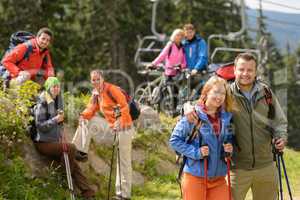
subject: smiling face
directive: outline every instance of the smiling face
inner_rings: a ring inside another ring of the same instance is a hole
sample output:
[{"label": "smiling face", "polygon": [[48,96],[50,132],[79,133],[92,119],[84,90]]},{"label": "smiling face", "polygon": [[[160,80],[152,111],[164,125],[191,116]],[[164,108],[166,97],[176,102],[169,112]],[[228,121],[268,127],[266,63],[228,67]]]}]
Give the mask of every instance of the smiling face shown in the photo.
[{"label": "smiling face", "polygon": [[95,73],[91,73],[91,82],[93,86],[96,90],[100,92],[103,87],[104,80],[102,76],[98,73],[94,72]]},{"label": "smiling face", "polygon": [[194,38],[195,34],[195,30],[190,29],[186,29],[184,30],[185,36],[185,38],[188,40],[192,40]]},{"label": "smiling face", "polygon": [[174,41],[176,44],[180,44],[184,36],[181,32],[180,32],[176,34],[174,40]]},{"label": "smiling face", "polygon": [[51,41],[51,36],[45,33],[41,33],[37,38],[37,43],[40,49],[44,49],[48,47]]},{"label": "smiling face", "polygon": [[217,84],[216,84],[208,91],[205,104],[207,107],[216,108],[216,109],[223,105],[224,102],[226,97],[226,90],[224,84],[219,84],[221,83]]},{"label": "smiling face", "polygon": [[54,98],[58,96],[60,92],[60,85],[58,84],[59,85],[55,85],[50,88],[50,92],[52,97]]},{"label": "smiling face", "polygon": [[246,60],[242,58],[240,58],[235,62],[234,72],[236,79],[236,81],[240,87],[242,87],[251,88],[255,80],[256,76],[256,62],[253,60]]}]

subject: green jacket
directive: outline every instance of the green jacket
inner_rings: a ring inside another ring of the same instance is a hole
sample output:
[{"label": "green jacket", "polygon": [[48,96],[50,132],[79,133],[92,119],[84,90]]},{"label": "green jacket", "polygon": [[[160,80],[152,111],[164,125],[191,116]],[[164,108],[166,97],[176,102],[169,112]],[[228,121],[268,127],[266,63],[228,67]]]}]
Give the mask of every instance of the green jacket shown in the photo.
[{"label": "green jacket", "polygon": [[[256,81],[252,91],[252,103],[244,96],[235,82],[231,84],[231,90],[238,106],[238,111],[233,111],[233,118],[234,130],[236,141],[235,150],[233,156],[233,168],[240,169],[256,169],[264,167],[272,163],[273,159],[271,140],[272,140],[272,132],[275,137],[279,137],[287,140],[287,121],[279,102],[272,91],[272,103],[275,109],[275,116],[273,120],[268,118],[269,105],[266,103],[265,91],[264,87],[268,87],[263,82]],[[269,130],[268,126],[273,128],[274,131]]]}]

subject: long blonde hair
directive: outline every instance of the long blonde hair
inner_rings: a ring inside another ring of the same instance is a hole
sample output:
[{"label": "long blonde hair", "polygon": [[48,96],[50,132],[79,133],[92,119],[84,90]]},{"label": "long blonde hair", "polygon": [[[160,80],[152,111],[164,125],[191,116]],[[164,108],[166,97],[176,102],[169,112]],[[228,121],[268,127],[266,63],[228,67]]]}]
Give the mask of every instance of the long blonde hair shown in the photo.
[{"label": "long blonde hair", "polygon": [[172,33],[171,38],[170,36],[170,41],[174,42],[175,40],[176,35],[180,34],[183,35],[184,35],[184,31],[181,29],[175,29]]},{"label": "long blonde hair", "polygon": [[201,104],[205,104],[207,97],[208,92],[216,85],[223,85],[225,89],[226,93],[224,104],[224,109],[228,112],[236,111],[237,109],[236,103],[235,102],[228,84],[226,80],[218,76],[214,75],[207,81],[202,90],[201,95],[199,99],[199,103]]}]

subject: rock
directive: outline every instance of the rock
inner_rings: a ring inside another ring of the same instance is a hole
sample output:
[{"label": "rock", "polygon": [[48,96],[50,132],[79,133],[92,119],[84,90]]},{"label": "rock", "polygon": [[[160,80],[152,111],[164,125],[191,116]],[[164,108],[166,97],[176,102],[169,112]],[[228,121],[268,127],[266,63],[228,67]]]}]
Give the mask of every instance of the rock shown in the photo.
[{"label": "rock", "polygon": [[108,176],[109,175],[110,167],[106,162],[99,157],[98,157],[94,151],[90,151],[88,157],[89,155],[89,164],[97,174],[102,175]]},{"label": "rock", "polygon": [[49,167],[51,163],[49,159],[45,156],[41,155],[35,148],[32,142],[31,141],[27,143],[25,144],[27,145],[22,145],[22,149],[24,157],[23,157],[25,161],[28,165],[32,174],[31,176],[32,178],[37,177],[43,177],[44,173],[46,173],[48,168]]},{"label": "rock", "polygon": [[137,149],[133,149],[132,152],[132,161],[137,163],[138,164],[144,164],[146,158],[146,154],[144,150]]},{"label": "rock", "polygon": [[133,171],[132,178],[132,184],[136,186],[139,185],[143,185],[145,183],[145,179],[143,175],[136,171]]},{"label": "rock", "polygon": [[178,167],[174,164],[173,165],[170,161],[166,160],[159,160],[158,164],[156,166],[156,171],[158,174],[159,175],[170,175],[177,172],[178,171]]},{"label": "rock", "polygon": [[160,129],[161,124],[158,112],[154,110],[154,109],[150,107],[145,105],[141,105],[141,113],[138,119],[135,123],[136,127],[136,128],[143,129],[152,129],[156,130]]},{"label": "rock", "polygon": [[104,118],[99,116],[95,116],[89,121],[88,126],[89,133],[93,134],[92,135],[92,138],[96,144],[98,144],[111,145],[113,142],[114,136],[111,132],[111,130],[107,122]]}]

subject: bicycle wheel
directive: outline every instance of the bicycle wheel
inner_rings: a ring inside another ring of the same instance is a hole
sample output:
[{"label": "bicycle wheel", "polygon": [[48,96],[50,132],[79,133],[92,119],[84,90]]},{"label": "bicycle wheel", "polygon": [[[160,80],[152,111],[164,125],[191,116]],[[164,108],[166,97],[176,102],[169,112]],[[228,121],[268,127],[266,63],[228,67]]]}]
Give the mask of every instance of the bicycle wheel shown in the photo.
[{"label": "bicycle wheel", "polygon": [[174,117],[176,116],[175,98],[176,98],[173,94],[172,86],[168,85],[167,86],[163,88],[162,93],[162,98],[160,102],[160,110],[162,111],[169,116]]},{"label": "bicycle wheel", "polygon": [[148,87],[150,87],[146,84],[142,84],[140,85],[139,85],[135,92],[135,97],[136,101],[140,104],[147,105],[149,105],[150,102],[148,101],[151,99],[151,95],[150,91],[151,92]]}]

